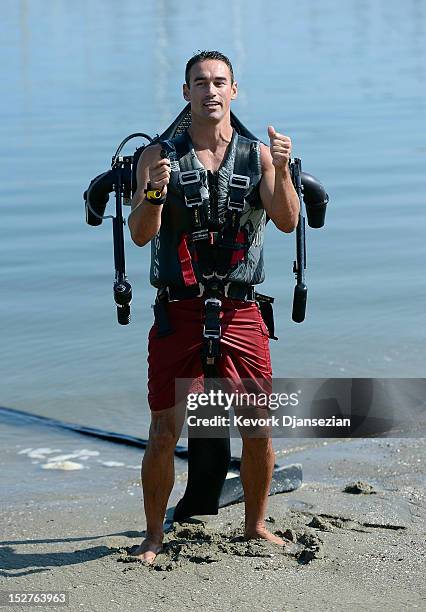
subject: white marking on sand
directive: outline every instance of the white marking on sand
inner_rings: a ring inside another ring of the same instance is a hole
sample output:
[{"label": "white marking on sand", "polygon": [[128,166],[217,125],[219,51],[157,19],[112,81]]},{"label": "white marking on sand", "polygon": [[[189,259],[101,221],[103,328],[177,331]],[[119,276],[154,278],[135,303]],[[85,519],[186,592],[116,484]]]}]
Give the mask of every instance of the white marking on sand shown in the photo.
[{"label": "white marking on sand", "polygon": [[94,451],[86,449],[78,449],[66,454],[60,455],[53,457],[49,458],[48,461],[65,461],[69,459],[78,458],[82,460],[86,460],[90,457],[98,456],[100,454],[99,451]]},{"label": "white marking on sand", "polygon": [[41,465],[42,469],[54,469],[67,471],[84,469],[84,466],[82,464],[70,461],[50,461],[47,463]]},{"label": "white marking on sand", "polygon": [[98,460],[98,462],[102,465],[106,467],[121,467],[125,465],[124,463],[115,461],[104,461]]},{"label": "white marking on sand", "polygon": [[24,449],[18,452],[18,454],[26,454],[29,458],[38,459],[45,459],[46,455],[53,453],[60,452],[61,449],[55,449],[42,447],[40,448],[34,448],[36,449],[30,448]]}]

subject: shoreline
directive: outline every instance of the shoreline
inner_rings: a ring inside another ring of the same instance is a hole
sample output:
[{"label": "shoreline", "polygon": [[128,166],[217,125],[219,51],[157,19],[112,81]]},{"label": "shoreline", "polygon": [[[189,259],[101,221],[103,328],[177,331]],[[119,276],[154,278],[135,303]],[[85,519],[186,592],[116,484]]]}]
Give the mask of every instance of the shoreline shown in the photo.
[{"label": "shoreline", "polygon": [[[0,554],[4,590],[64,590],[70,594],[70,609],[110,610],[131,609],[191,610],[201,605],[206,610],[242,610],[260,606],[267,611],[287,609],[307,610],[392,609],[421,609],[422,543],[426,529],[423,464],[426,453],[426,439],[375,438],[345,442],[329,440],[317,446],[286,453],[285,463],[300,461],[304,469],[304,482],[300,490],[269,497],[267,526],[270,530],[291,535],[304,550],[302,559],[284,553],[277,547],[264,542],[241,542],[242,503],[222,509],[216,517],[204,517],[185,526],[177,526],[167,535],[165,549],[154,566],[149,568],[125,558],[129,549],[140,541],[143,518],[136,472],[106,469],[99,463],[99,469],[70,472],[43,473],[44,487],[39,486],[30,471],[22,471],[22,491],[26,490],[25,478],[35,483],[29,497],[13,500],[2,516],[3,532]],[[370,494],[343,493],[344,484],[359,480],[371,486]],[[10,466],[28,459],[9,453]],[[182,481],[172,495],[172,502],[176,502]]]}]

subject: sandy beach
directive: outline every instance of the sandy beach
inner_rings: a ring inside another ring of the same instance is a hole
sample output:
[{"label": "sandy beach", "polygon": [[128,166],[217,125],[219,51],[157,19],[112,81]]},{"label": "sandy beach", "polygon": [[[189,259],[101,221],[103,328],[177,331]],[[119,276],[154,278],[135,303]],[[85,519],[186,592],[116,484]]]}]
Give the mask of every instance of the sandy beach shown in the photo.
[{"label": "sandy beach", "polygon": [[[217,517],[200,517],[186,524],[175,525],[167,535],[163,552],[151,568],[131,559],[131,548],[140,541],[143,522],[137,472],[108,471],[109,486],[105,485],[105,466],[84,473],[84,487],[80,471],[58,471],[48,475],[11,448],[2,456],[4,474],[21,461],[22,486],[25,496],[10,497],[2,507],[1,575],[3,591],[66,591],[69,595],[69,610],[193,610],[201,607],[208,611],[259,609],[267,611],[298,610],[401,610],[424,609],[424,554],[425,516],[423,471],[426,445],[424,439],[316,440],[316,447],[304,448],[303,441],[280,459],[281,463],[302,462],[305,481],[299,490],[269,498],[268,525],[271,530],[292,539],[297,545],[294,554],[284,553],[279,547],[262,542],[245,542],[242,537],[243,504],[223,508]],[[345,485],[359,483],[351,490],[363,492],[344,492]],[[43,472],[43,485],[36,478]],[[174,493],[171,502],[176,502],[179,493]]]}]

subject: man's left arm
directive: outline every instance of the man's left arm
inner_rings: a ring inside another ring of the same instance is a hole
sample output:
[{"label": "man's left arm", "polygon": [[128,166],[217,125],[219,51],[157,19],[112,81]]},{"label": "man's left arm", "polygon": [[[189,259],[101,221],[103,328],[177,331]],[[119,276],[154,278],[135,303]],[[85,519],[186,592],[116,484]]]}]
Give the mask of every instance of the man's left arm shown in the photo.
[{"label": "man's left arm", "polygon": [[269,125],[268,132],[271,147],[261,144],[261,152],[262,178],[260,184],[260,196],[266,212],[280,231],[291,233],[296,227],[298,222],[300,206],[299,199],[292,183],[288,162],[291,156],[291,140],[287,136],[277,133],[273,127]]}]

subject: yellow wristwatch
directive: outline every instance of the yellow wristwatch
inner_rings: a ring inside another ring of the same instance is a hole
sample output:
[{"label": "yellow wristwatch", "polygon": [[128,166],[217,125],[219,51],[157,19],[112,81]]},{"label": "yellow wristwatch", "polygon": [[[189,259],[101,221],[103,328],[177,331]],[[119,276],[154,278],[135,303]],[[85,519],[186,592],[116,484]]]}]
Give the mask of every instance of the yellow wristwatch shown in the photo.
[{"label": "yellow wristwatch", "polygon": [[147,187],[144,191],[145,197],[147,201],[153,204],[159,205],[164,203],[166,199],[166,198],[163,194],[163,189],[159,190],[160,189],[153,189],[150,183],[149,184],[148,182]]}]

